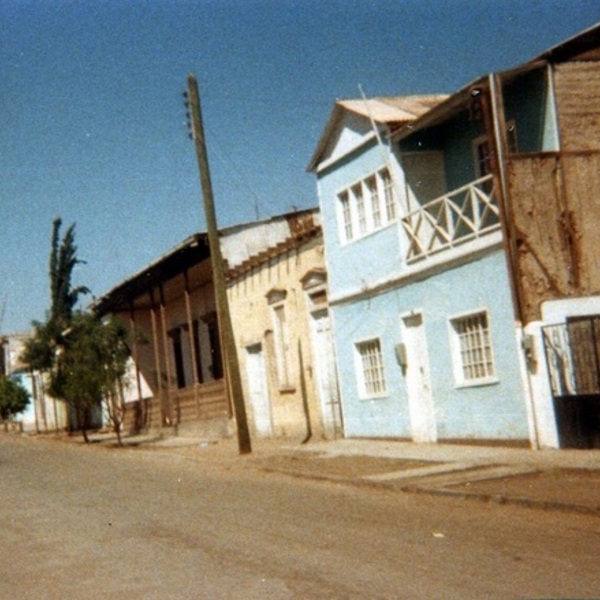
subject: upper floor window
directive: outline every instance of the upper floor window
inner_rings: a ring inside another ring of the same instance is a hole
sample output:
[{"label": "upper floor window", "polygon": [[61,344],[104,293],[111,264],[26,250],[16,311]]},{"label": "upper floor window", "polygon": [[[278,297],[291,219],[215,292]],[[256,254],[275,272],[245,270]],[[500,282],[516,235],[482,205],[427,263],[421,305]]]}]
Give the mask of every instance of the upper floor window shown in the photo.
[{"label": "upper floor window", "polygon": [[396,199],[393,188],[393,183],[388,169],[384,168],[362,180],[354,184],[348,189],[341,191],[338,195],[338,214],[340,235],[342,242],[348,242],[364,236],[389,224],[396,220]]},{"label": "upper floor window", "polygon": [[383,182],[385,202],[386,212],[386,216],[389,223],[395,220],[397,215],[396,208],[396,201],[394,192],[392,179],[387,169],[384,169],[381,173]]},{"label": "upper floor window", "polygon": [[372,208],[372,219],[374,228],[378,228],[382,226],[381,215],[381,206],[376,177],[372,176],[366,180],[366,187],[368,191],[370,204]]},{"label": "upper floor window", "polygon": [[353,228],[351,211],[349,194],[347,190],[339,194],[340,210],[342,222],[343,236],[346,241],[349,241],[353,239]]}]

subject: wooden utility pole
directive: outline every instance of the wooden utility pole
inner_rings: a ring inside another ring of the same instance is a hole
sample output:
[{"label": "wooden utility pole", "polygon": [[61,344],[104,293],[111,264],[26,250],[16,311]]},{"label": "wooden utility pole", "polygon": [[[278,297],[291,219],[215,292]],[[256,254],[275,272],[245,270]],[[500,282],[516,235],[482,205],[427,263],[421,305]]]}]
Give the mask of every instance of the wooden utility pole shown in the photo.
[{"label": "wooden utility pole", "polygon": [[210,251],[218,319],[221,334],[222,346],[226,367],[226,372],[236,420],[239,451],[241,455],[251,453],[251,445],[238,361],[226,289],[222,257],[216,218],[204,131],[201,113],[199,92],[196,77],[191,73],[188,77],[188,97],[191,120],[192,136],[194,140],[200,174]]}]

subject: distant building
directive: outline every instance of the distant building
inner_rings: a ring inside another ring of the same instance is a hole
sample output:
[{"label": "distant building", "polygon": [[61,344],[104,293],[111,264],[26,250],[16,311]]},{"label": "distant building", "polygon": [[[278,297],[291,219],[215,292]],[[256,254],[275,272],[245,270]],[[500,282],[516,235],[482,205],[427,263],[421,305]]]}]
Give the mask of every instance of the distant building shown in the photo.
[{"label": "distant building", "polygon": [[47,385],[47,377],[39,371],[31,371],[23,362],[21,358],[26,340],[31,336],[27,333],[8,334],[2,338],[2,344],[0,351],[2,374],[20,382],[30,395],[31,401],[25,411],[16,417],[16,421],[21,424],[24,431],[29,432],[45,433],[59,431],[64,431],[67,427],[67,410],[64,402],[53,398],[46,393]]}]

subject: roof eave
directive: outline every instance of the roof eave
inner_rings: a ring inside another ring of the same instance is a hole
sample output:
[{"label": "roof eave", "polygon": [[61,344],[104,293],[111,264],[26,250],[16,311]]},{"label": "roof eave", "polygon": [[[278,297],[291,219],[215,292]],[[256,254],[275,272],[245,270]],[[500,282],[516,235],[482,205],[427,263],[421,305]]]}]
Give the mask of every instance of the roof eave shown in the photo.
[{"label": "roof eave", "polygon": [[182,272],[199,261],[210,257],[207,233],[198,233],[191,236],[163,255],[142,269],[118,284],[101,297],[94,300],[91,308],[100,315],[105,315],[117,309],[122,309],[124,305],[132,301],[157,284]]}]

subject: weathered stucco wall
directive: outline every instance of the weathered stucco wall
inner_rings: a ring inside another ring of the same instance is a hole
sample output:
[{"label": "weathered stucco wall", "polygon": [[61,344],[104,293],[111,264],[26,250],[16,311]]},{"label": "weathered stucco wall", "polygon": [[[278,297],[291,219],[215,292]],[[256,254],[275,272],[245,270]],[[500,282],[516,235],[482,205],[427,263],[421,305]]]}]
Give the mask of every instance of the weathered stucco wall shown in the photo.
[{"label": "weathered stucco wall", "polygon": [[600,152],[562,155],[554,154],[518,157],[510,160],[508,166],[510,196],[517,248],[518,280],[525,323],[541,319],[541,302],[563,298],[600,294],[600,278],[597,225],[600,221]]},{"label": "weathered stucco wall", "polygon": [[[334,319],[346,433],[348,437],[412,437],[406,375],[399,366],[395,354],[395,346],[403,341],[400,316],[415,311],[423,315],[436,425],[439,439],[504,439],[523,440],[528,438],[526,411],[518,361],[518,353],[507,273],[503,253],[498,250],[486,256],[423,280],[411,282],[379,295],[332,307]],[[462,386],[455,382],[451,345],[450,319],[458,315],[486,309],[489,316],[490,330],[497,380],[489,384]],[[374,337],[381,340],[387,391],[378,398],[362,398],[358,389],[355,343]]]},{"label": "weathered stucco wall", "polygon": [[[265,362],[268,402],[272,432],[276,436],[306,436],[309,430],[317,437],[323,434],[315,375],[315,370],[310,333],[310,317],[306,293],[303,289],[301,280],[311,269],[324,269],[323,247],[320,235],[257,265],[228,284],[228,294],[249,422],[256,434],[256,421],[269,415],[254,415],[254,407],[250,399],[248,348],[260,344]],[[285,389],[280,386],[277,375],[277,362],[274,335],[273,309],[266,295],[273,290],[279,290],[282,294],[286,320],[290,383]],[[300,359],[304,368],[300,370]]]}]

